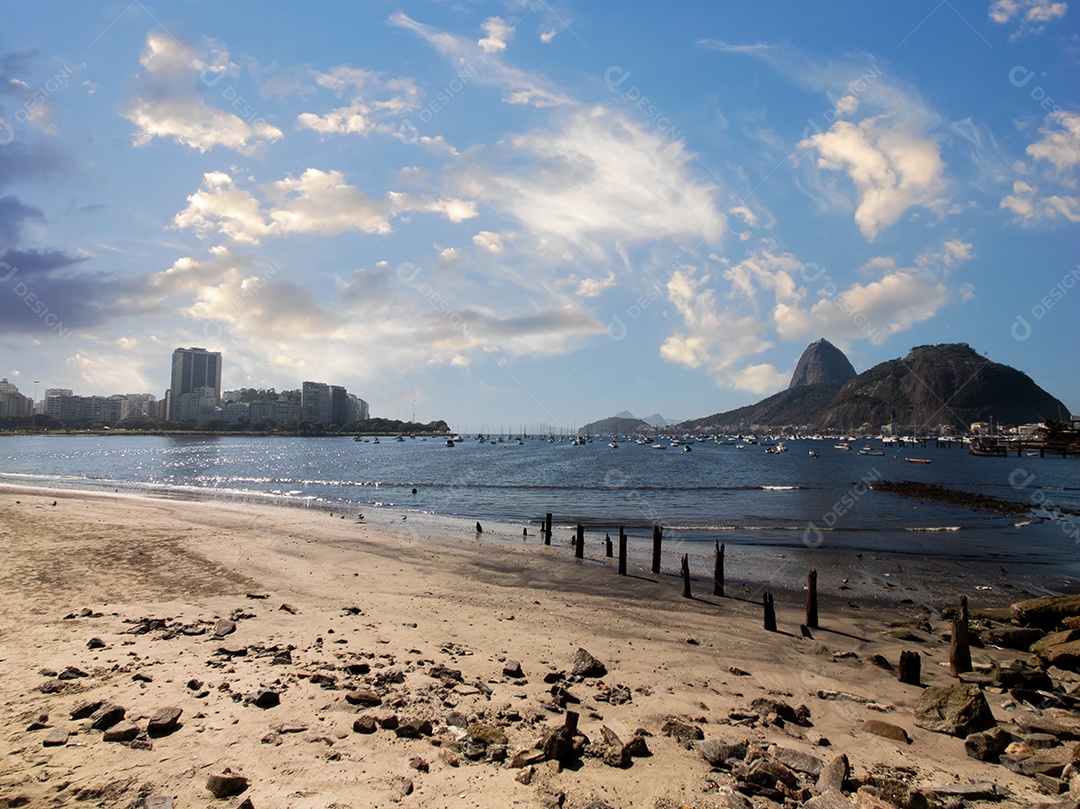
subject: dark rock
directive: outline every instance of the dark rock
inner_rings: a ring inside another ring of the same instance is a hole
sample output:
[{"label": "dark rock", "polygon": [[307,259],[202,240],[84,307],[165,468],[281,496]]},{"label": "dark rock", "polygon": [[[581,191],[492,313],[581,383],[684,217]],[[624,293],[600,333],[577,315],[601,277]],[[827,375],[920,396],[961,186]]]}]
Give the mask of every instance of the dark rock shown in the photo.
[{"label": "dark rock", "polygon": [[236,631],[236,623],[231,620],[222,618],[217,621],[213,630],[213,635],[216,637],[224,637]]},{"label": "dark rock", "polygon": [[738,739],[723,738],[698,741],[695,746],[704,759],[713,767],[727,767],[728,760],[742,760],[746,755],[748,744],[746,740]]},{"label": "dark rock", "polygon": [[477,761],[484,758],[487,752],[487,746],[478,741],[467,737],[461,741],[459,746],[461,755],[470,760]]},{"label": "dark rock", "polygon": [[102,739],[107,742],[129,742],[135,739],[141,732],[140,728],[133,722],[126,720],[122,720],[104,731]]},{"label": "dark rock", "polygon": [[893,671],[894,667],[885,657],[879,654],[875,654],[868,658],[868,662],[877,667],[887,671]]},{"label": "dark rock", "polygon": [[675,739],[687,749],[691,749],[696,741],[702,740],[704,736],[700,727],[672,718],[665,721],[661,728],[661,732]]},{"label": "dark rock", "polygon": [[515,660],[508,660],[504,662],[502,671],[504,676],[513,679],[520,679],[524,677],[520,662]]},{"label": "dark rock", "polygon": [[965,750],[968,756],[981,761],[992,761],[997,759],[1005,750],[1011,742],[1011,735],[1002,728],[996,727],[986,731],[973,733],[967,736],[964,741]]},{"label": "dark rock", "polygon": [[635,735],[631,740],[626,743],[625,748],[626,752],[633,758],[646,757],[650,757],[652,754],[647,745],[645,738],[639,735]]},{"label": "dark rock", "polygon": [[853,802],[839,790],[834,789],[830,789],[802,804],[806,809],[848,809],[855,806]]},{"label": "dark rock", "polygon": [[360,676],[368,674],[370,671],[370,666],[366,663],[355,663],[344,666],[343,670],[351,676]]},{"label": "dark rock", "polygon": [[463,676],[460,670],[452,669],[442,664],[436,664],[427,669],[427,674],[433,678],[441,681],[445,684],[450,685],[463,682]]},{"label": "dark rock", "polygon": [[400,738],[404,738],[417,739],[426,736],[431,736],[433,729],[431,722],[425,719],[413,719],[400,723],[395,730],[395,735]]},{"label": "dark rock", "polygon": [[810,385],[827,384],[841,385],[855,377],[856,372],[844,353],[826,340],[822,339],[809,345],[802,354],[789,384],[789,389]]},{"label": "dark rock", "polygon": [[88,718],[98,710],[104,703],[100,700],[93,700],[80,703],[71,711],[70,716],[71,720],[78,720]]},{"label": "dark rock", "polygon": [[584,648],[579,648],[576,653],[571,674],[575,676],[590,678],[595,678],[602,677],[607,674],[607,668]]},{"label": "dark rock", "polygon": [[769,698],[757,698],[751,704],[751,708],[763,717],[774,713],[782,720],[803,726],[810,726],[810,710],[805,706],[801,705],[795,708],[782,701]]},{"label": "dark rock", "polygon": [[411,757],[408,763],[410,768],[423,773],[428,773],[430,768],[429,762],[419,756]]},{"label": "dark rock", "polygon": [[558,671],[550,671],[545,674],[543,679],[545,684],[554,684],[560,682],[565,679],[566,676],[564,672]]},{"label": "dark rock", "polygon": [[345,700],[351,704],[365,706],[377,706],[382,704],[382,699],[377,693],[370,689],[365,688],[361,688],[350,692],[345,695]]},{"label": "dark rock", "polygon": [[1036,715],[1026,715],[1021,712],[1015,712],[1022,715],[1014,716],[1013,722],[1025,732],[1047,733],[1063,740],[1080,740],[1080,718],[1068,712],[1057,712],[1040,716]]},{"label": "dark rock", "polygon": [[389,730],[396,730],[400,722],[398,715],[395,713],[387,713],[383,714],[380,714],[375,717],[377,722],[382,729]]},{"label": "dark rock", "polygon": [[189,690],[195,691],[199,691],[204,685],[203,681],[193,678],[187,681],[186,686]]},{"label": "dark rock", "polygon": [[846,754],[841,753],[830,760],[822,769],[816,784],[816,788],[819,793],[824,794],[831,790],[842,791],[844,784],[850,775],[850,764]]},{"label": "dark rock", "polygon": [[1030,646],[1041,638],[1043,634],[1042,630],[1032,627],[1010,627],[993,628],[982,633],[981,638],[985,644],[1018,650],[1027,650]]},{"label": "dark rock", "polygon": [[794,771],[801,772],[815,777],[821,775],[824,765],[821,759],[803,752],[784,748],[775,748],[770,751],[770,756]]},{"label": "dark rock", "polygon": [[353,730],[358,733],[365,734],[370,734],[375,732],[377,728],[377,724],[375,718],[369,715],[361,715],[354,720],[353,725]]},{"label": "dark rock", "polygon": [[227,657],[239,657],[246,656],[248,652],[247,646],[237,643],[229,643],[218,646],[217,653]]},{"label": "dark rock", "polygon": [[872,733],[879,736],[901,742],[909,745],[911,741],[905,729],[899,726],[879,720],[872,719],[864,722],[860,729],[865,732]]},{"label": "dark rock", "polygon": [[52,728],[48,735],[42,741],[42,745],[46,747],[62,746],[66,745],[69,738],[69,732],[65,729],[60,727]]},{"label": "dark rock", "polygon": [[1026,756],[1005,754],[1001,756],[1000,761],[1006,768],[1016,773],[1030,777],[1040,773],[1057,777],[1061,775],[1066,765],[1076,761],[1080,761],[1080,744],[1071,744],[1061,747],[1041,750],[1032,755]]},{"label": "dark rock", "polygon": [[92,637],[87,643],[87,648],[92,650],[97,649],[105,648],[106,644],[101,638],[97,637]]},{"label": "dark rock", "polygon": [[997,724],[979,686],[967,684],[958,684],[947,687],[929,687],[918,697],[914,709],[915,724],[925,729],[963,738],[973,733],[992,729]]},{"label": "dark rock", "polygon": [[263,709],[274,707],[280,704],[280,694],[272,689],[266,688],[262,688],[244,695],[243,699],[246,704],[252,704]]},{"label": "dark rock", "polygon": [[208,777],[206,788],[217,798],[227,798],[243,793],[249,787],[249,780],[243,776],[237,775],[227,769],[219,774],[212,774]]},{"label": "dark rock", "polygon": [[517,753],[512,757],[509,766],[518,769],[539,763],[545,760],[545,755],[543,751],[539,749],[528,749]]},{"label": "dark rock", "polygon": [[78,668],[73,666],[68,666],[57,675],[57,679],[66,681],[88,677],[90,675]]},{"label": "dark rock", "polygon": [[147,724],[147,733],[151,736],[163,736],[173,733],[179,726],[179,720],[182,713],[182,709],[174,706],[159,708],[150,717]]},{"label": "dark rock", "polygon": [[95,710],[89,717],[92,729],[99,730],[105,730],[113,726],[124,718],[126,711],[123,707],[110,703],[105,703]]},{"label": "dark rock", "polygon": [[49,722],[49,717],[45,714],[41,714],[26,727],[27,732],[32,732],[50,727]]}]

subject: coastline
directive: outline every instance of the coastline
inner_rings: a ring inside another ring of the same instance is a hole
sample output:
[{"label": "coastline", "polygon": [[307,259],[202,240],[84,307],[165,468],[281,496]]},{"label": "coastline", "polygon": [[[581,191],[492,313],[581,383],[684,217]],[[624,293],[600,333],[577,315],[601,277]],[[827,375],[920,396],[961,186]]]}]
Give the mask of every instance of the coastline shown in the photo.
[{"label": "coastline", "polygon": [[[561,791],[572,809],[600,797],[616,806],[653,807],[659,799],[705,806],[723,794],[703,758],[660,732],[663,717],[673,715],[699,718],[708,738],[733,731],[820,755],[846,752],[857,774],[881,764],[915,767],[922,779],[996,780],[1029,806],[1031,780],[965,757],[962,741],[915,728],[909,710],[919,691],[865,661],[876,653],[895,663],[904,648],[922,652],[924,683],[949,684],[944,622],[919,603],[904,604],[891,591],[917,585],[916,597],[945,591],[911,573],[897,588],[850,576],[852,590],[833,591],[839,570],[821,569],[821,626],[812,639],[800,637],[802,588],[775,586],[779,632],[763,632],[756,586],[730,577],[728,598],[713,597],[706,576],[695,570],[694,599],[682,599],[675,549],[665,549],[664,575],[655,577],[636,559],[623,579],[598,555],[576,563],[569,548],[505,537],[492,525],[479,540],[462,525],[414,520],[414,527],[361,523],[319,510],[1,487],[0,542],[7,563],[0,577],[0,721],[13,730],[3,742],[0,794],[29,797],[32,805],[64,805],[95,795],[101,806],[128,806],[136,795],[169,795],[181,806],[207,805],[206,776],[227,766],[251,779],[247,795],[255,806],[384,806],[396,796],[401,805],[503,807],[511,799],[539,807],[545,794]],[[582,730],[595,738],[604,724],[625,739],[644,727],[653,755],[621,770],[588,759],[578,770],[539,772],[530,786],[514,779],[519,770],[443,759],[432,740],[353,732],[358,709],[344,698],[348,687],[367,685],[384,691],[383,711],[428,716],[445,739],[451,710],[482,721],[504,722],[511,752],[528,747],[543,727],[562,723],[544,674],[569,668],[580,646],[607,664],[606,686],[626,685],[633,700],[618,706],[595,699],[604,691],[589,680],[566,686],[581,702]],[[79,702],[96,696],[123,705],[134,720],[168,704],[182,708],[181,728],[144,749],[108,742],[68,715]],[[766,694],[810,707],[815,732],[832,740],[828,751],[779,728],[733,728],[730,714]],[[858,731],[863,721],[884,714],[911,734],[911,747]],[[973,591],[969,572],[957,571],[975,610],[1020,599],[1014,591]],[[26,730],[42,715],[74,734],[64,747],[42,748],[44,730]],[[86,673],[54,693],[42,693],[43,670],[62,671],[70,665]],[[429,675],[437,664],[461,671],[464,681],[442,692]],[[149,617],[205,631],[130,633]],[[243,700],[260,687],[280,691],[280,705],[264,710]],[[821,689],[864,695],[868,703],[837,702],[816,696]],[[205,629],[231,616],[236,631],[218,639]],[[893,637],[895,622],[908,622],[918,641]],[[506,677],[501,670],[506,660],[520,661],[523,678]],[[1001,657],[996,650],[972,649],[977,664]],[[291,665],[273,665],[273,650],[291,650]],[[246,646],[245,655],[223,654],[220,649],[232,642]],[[423,757],[429,772],[411,769],[409,759]],[[355,676],[344,668],[362,663],[369,673]],[[773,577],[777,585],[806,575]]]}]

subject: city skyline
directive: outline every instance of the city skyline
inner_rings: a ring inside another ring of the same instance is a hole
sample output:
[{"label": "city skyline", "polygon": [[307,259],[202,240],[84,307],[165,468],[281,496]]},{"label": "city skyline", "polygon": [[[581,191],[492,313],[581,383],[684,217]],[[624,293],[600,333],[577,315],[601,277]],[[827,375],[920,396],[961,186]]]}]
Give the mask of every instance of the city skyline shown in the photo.
[{"label": "city skyline", "polygon": [[227,356],[226,386],[280,389],[318,378],[364,394],[377,413],[464,426],[542,424],[565,428],[626,410],[688,420],[746,405],[784,387],[805,345],[823,337],[840,347],[860,372],[920,345],[967,342],[988,359],[1021,369],[1071,409],[1080,412],[1080,357],[1071,351],[1080,274],[1075,248],[1080,220],[1080,102],[1076,10],[1049,0],[888,6],[842,3],[825,14],[801,7],[664,8],[649,4],[480,2],[355,4],[318,16],[293,7],[268,15],[251,3],[107,6],[62,2],[46,15],[37,3],[10,2],[0,52],[0,374],[28,389],[66,387],[99,396],[121,389],[162,391],[159,358],[177,346],[206,346]]}]

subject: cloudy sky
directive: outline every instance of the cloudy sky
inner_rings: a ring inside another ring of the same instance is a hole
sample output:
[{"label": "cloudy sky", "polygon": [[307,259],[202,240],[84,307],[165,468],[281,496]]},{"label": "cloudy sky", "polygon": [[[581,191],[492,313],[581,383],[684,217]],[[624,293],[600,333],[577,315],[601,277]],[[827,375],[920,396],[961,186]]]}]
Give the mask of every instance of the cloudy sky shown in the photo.
[{"label": "cloudy sky", "polygon": [[197,345],[224,353],[223,385],[293,388],[308,379],[342,384],[369,401],[374,415],[446,419],[458,430],[577,425],[626,409],[683,420],[746,404],[784,387],[803,348],[823,336],[842,348],[859,371],[926,343],[967,342],[988,358],[1021,368],[1076,412],[1080,410],[1080,87],[1080,9],[1048,0],[831,4],[828,16],[800,3],[580,3],[575,0],[339,3],[326,4],[5,2],[0,54],[0,370],[26,392],[66,386],[80,393],[165,392],[172,349]]}]

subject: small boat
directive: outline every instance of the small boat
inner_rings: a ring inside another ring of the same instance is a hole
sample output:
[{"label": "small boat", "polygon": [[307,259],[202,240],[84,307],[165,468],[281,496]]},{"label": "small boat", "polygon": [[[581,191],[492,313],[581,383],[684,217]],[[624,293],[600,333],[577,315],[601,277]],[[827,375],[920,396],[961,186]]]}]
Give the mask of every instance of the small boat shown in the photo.
[{"label": "small boat", "polygon": [[883,449],[876,449],[869,445],[867,445],[859,450],[857,454],[868,456],[884,456],[885,453]]},{"label": "small boat", "polygon": [[445,443],[446,447],[454,447],[455,443],[453,439],[447,439]]},{"label": "small boat", "polygon": [[654,443],[649,446],[654,449],[658,449],[662,450],[667,448],[667,446],[663,444],[658,443]]},{"label": "small boat", "polygon": [[835,445],[834,444],[834,449],[845,451],[850,451],[851,447],[850,442],[843,441]]},{"label": "small boat", "polygon": [[372,443],[374,444],[378,444],[380,443],[378,438],[377,437],[373,439]]},{"label": "small boat", "polygon": [[682,451],[685,452],[691,452],[692,450],[691,446],[688,444],[686,444],[682,446]]},{"label": "small boat", "polygon": [[905,458],[906,462],[916,464],[930,464],[931,460],[927,459],[909,458]]},{"label": "small boat", "polygon": [[614,449],[619,447],[618,443],[614,441],[610,441],[608,445],[609,447]]},{"label": "small boat", "polygon": [[820,456],[819,452],[815,450],[809,450],[809,457],[814,458],[816,458]]},{"label": "small boat", "polygon": [[1003,446],[980,443],[973,443],[968,446],[969,451],[969,455],[983,457],[1007,457],[1007,449]]}]

